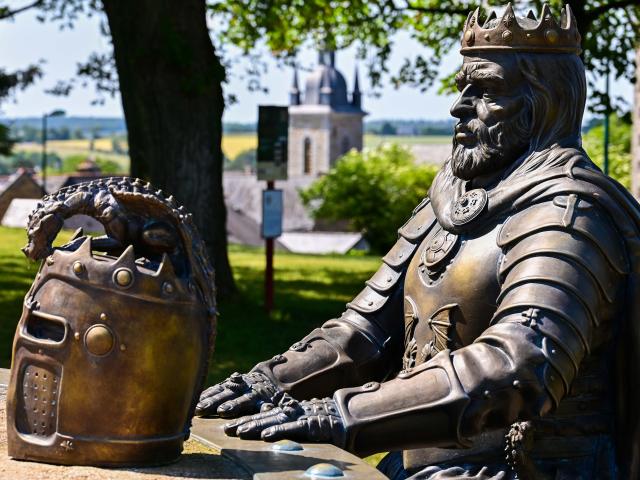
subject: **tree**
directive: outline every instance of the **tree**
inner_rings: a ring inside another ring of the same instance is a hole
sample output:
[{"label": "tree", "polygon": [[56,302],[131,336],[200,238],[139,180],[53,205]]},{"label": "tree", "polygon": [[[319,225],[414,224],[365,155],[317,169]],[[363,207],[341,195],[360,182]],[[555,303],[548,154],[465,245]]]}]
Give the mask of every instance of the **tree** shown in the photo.
[{"label": "tree", "polygon": [[[316,0],[312,2],[281,0],[240,0],[232,2],[215,0],[209,6],[225,27],[218,32],[218,43],[224,44],[232,43],[238,45],[248,54],[255,53],[262,43],[279,58],[289,59],[310,40],[329,49],[340,49],[356,43],[359,47],[359,55],[366,63],[373,86],[378,88],[384,74],[389,73],[387,61],[393,47],[393,35],[403,30],[427,48],[427,52],[407,57],[399,70],[391,75],[392,82],[396,85],[408,84],[426,91],[438,77],[441,61],[444,55],[457,48],[468,13],[475,9],[479,2],[464,0]],[[640,5],[637,0],[588,0],[579,2],[570,2],[582,35],[583,57],[588,71],[594,100],[590,106],[597,111],[611,110],[609,103],[596,79],[608,70],[615,76],[634,80],[634,48],[640,39]],[[543,1],[514,0],[514,7],[524,13],[530,8],[540,11]],[[446,72],[441,78],[444,88],[453,88],[452,76],[454,72]],[[556,15],[565,2],[561,0],[550,0]],[[504,6],[504,0],[490,0],[482,4],[500,7]],[[625,109],[625,105],[618,98],[613,106]]]},{"label": "tree", "polygon": [[385,122],[382,126],[380,131],[381,135],[396,135],[397,133],[397,129],[389,122]]},{"label": "tree", "polygon": [[221,151],[224,70],[209,38],[204,1],[184,0],[178,5],[168,0],[139,0],[132,2],[125,0],[103,0],[104,10],[108,19],[128,133],[132,176],[145,178],[174,195],[191,211],[205,241],[216,270],[216,280],[219,294],[226,295],[235,289],[227,256],[226,215],[222,185],[223,156]]},{"label": "tree", "polygon": [[[102,30],[112,38],[113,53],[94,54],[78,68],[78,77],[93,80],[99,93],[112,93],[119,88],[128,125],[132,172],[176,194],[194,214],[206,240],[217,270],[219,291],[223,293],[234,289],[226,252],[225,214],[221,176],[223,160],[220,145],[222,112],[224,108],[222,85],[225,80],[225,63],[231,63],[231,59],[221,59],[212,46],[207,30],[205,0],[168,1],[80,0],[43,0],[27,5],[41,9],[43,17],[71,24],[78,15],[104,12],[107,18]],[[366,59],[368,72],[374,88],[380,85],[383,75],[389,73],[387,62],[393,46],[393,35],[404,30],[428,48],[428,53],[409,57],[391,79],[397,85],[405,83],[426,89],[437,79],[442,56],[458,45],[467,13],[476,6],[471,1],[449,0],[239,0],[235,1],[209,0],[207,9],[215,20],[214,43],[223,47],[229,44],[240,46],[251,60],[259,63],[261,48],[265,47],[285,62],[293,62],[296,51],[309,41],[328,49],[338,49],[357,43],[361,58]],[[584,60],[592,74],[601,74],[607,65],[619,76],[632,77],[631,59],[628,50],[640,37],[640,7],[635,0],[594,0],[575,3],[574,8],[584,39]],[[249,68],[250,84],[255,88],[260,68]],[[516,7],[540,6],[542,1],[516,1]],[[68,93],[68,83],[53,87],[52,92]],[[553,7],[558,7],[562,0],[552,0]],[[610,111],[609,101],[605,98],[605,111]],[[503,0],[490,0],[490,4],[501,4]],[[451,74],[442,79],[451,84]]]},{"label": "tree", "polygon": [[[25,69],[12,72],[8,72],[0,67],[0,107],[2,102],[11,97],[14,92],[19,89],[24,89],[35,82],[42,74],[40,66],[36,65],[31,65]],[[0,123],[0,155],[10,155],[14,141],[11,137],[9,127]],[[2,19],[3,6],[0,6],[0,19]]]},{"label": "tree", "polygon": [[[153,185],[178,198],[193,214],[216,270],[216,284],[219,295],[224,296],[233,292],[235,287],[227,255],[226,214],[222,186],[223,155],[221,150],[222,118],[224,103],[222,88],[225,72],[212,44],[206,22],[206,5],[204,0],[184,0],[178,3],[167,0],[141,0],[134,2],[122,0],[49,0],[34,4],[41,12],[41,20],[61,21],[64,26],[72,26],[79,15],[105,14],[102,31],[111,39],[113,51],[105,54],[93,53],[86,62],[78,66],[78,77],[93,81],[99,94],[112,94],[119,90],[127,125],[131,175],[149,180]],[[75,81],[60,81],[49,93],[68,95]]]},{"label": "tree", "polygon": [[375,149],[359,152],[352,150],[341,158],[330,172],[316,181],[301,193],[302,200],[312,211],[314,218],[336,221],[348,220],[353,230],[362,232],[372,249],[377,252],[385,252],[397,239],[397,228],[406,221],[410,212],[426,195],[438,169],[437,165],[415,164],[413,156],[409,150],[396,144],[383,144]]}]

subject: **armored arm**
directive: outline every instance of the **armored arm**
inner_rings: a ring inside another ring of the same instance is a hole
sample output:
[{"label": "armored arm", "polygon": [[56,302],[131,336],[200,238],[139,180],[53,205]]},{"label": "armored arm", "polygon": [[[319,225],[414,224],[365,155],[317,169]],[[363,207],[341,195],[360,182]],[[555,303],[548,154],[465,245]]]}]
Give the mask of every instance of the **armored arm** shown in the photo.
[{"label": "armored arm", "polygon": [[465,437],[493,428],[507,426],[517,420],[541,416],[553,409],[567,393],[584,356],[597,347],[611,329],[609,322],[614,312],[613,305],[621,292],[624,276],[628,269],[626,251],[620,236],[605,212],[592,203],[575,195],[559,197],[530,207],[507,220],[499,233],[498,242],[504,253],[499,270],[502,287],[491,326],[473,343],[454,352],[444,351],[417,368],[399,374],[397,378],[382,384],[370,383],[362,387],[339,390],[334,396],[347,430],[346,449],[362,454],[389,449],[465,445]]},{"label": "armored arm", "polygon": [[327,396],[342,387],[360,385],[370,380],[382,381],[395,371],[399,370],[404,337],[403,304],[402,288],[405,269],[421,241],[435,223],[435,214],[426,198],[414,211],[412,216],[399,231],[398,241],[383,258],[383,263],[375,274],[367,281],[364,289],[347,306],[347,310],[339,318],[330,320],[295,344],[286,352],[256,366],[252,371],[264,373],[280,389],[299,399]]}]

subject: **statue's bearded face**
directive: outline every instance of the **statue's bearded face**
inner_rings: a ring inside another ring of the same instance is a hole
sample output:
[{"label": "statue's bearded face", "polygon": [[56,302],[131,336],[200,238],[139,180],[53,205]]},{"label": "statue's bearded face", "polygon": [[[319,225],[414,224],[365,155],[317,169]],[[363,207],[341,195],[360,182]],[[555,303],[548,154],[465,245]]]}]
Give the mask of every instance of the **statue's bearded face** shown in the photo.
[{"label": "statue's bearded face", "polygon": [[460,94],[451,109],[451,114],[460,120],[455,128],[451,166],[455,176],[467,180],[499,171],[525,153],[529,145],[531,116],[525,97],[528,93],[524,79],[515,60],[515,55],[505,54],[488,54],[482,57],[465,57],[463,65],[456,77],[456,81]]}]

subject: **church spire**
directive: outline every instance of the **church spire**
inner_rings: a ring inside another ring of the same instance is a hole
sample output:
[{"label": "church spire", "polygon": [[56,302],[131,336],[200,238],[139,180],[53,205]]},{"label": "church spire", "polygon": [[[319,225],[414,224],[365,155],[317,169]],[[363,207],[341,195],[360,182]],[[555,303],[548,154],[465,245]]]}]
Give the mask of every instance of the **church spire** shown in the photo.
[{"label": "church spire", "polygon": [[322,50],[320,51],[319,52],[319,64],[321,65],[325,65],[331,67],[335,67],[335,51]]},{"label": "church spire", "polygon": [[331,83],[330,71],[328,68],[324,68],[320,85],[320,89],[319,102],[322,105],[331,105],[332,95],[333,91]]},{"label": "church spire", "polygon": [[298,81],[298,75],[297,66],[294,66],[293,83],[290,92],[290,105],[301,105],[301,99]]},{"label": "church spire", "polygon": [[354,83],[354,90],[353,88],[351,103],[354,107],[361,108],[361,93],[359,85],[359,73],[357,64],[356,63],[354,78],[355,78]]}]

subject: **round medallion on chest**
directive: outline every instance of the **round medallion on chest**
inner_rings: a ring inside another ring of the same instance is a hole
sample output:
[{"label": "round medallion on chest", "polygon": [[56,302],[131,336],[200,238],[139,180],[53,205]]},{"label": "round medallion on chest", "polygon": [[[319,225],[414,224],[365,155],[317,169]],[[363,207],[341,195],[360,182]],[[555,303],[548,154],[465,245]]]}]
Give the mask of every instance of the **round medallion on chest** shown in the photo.
[{"label": "round medallion on chest", "polygon": [[454,203],[451,220],[454,225],[463,225],[469,222],[481,214],[487,203],[488,198],[487,193],[484,189],[478,188],[465,193]]},{"label": "round medallion on chest", "polygon": [[430,272],[438,271],[443,262],[444,262],[448,259],[456,244],[458,236],[454,234],[442,229],[432,238],[428,246],[423,250],[421,260]]}]

